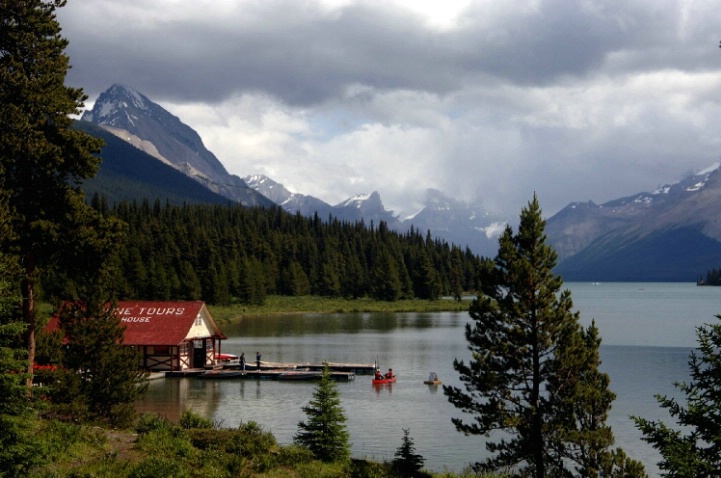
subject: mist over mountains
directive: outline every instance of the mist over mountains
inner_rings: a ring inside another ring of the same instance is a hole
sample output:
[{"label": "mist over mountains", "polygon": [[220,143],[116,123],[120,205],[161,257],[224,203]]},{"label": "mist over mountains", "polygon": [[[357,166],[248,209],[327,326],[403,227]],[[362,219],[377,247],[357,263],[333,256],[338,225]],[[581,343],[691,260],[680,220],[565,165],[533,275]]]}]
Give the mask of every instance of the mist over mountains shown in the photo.
[{"label": "mist over mountains", "polygon": [[[507,223],[515,224],[516,218],[494,218],[481,206],[458,201],[437,190],[428,189],[422,210],[404,219],[385,209],[379,191],[352,193],[347,200],[331,205],[316,197],[290,191],[267,176],[251,175],[242,178],[228,173],[220,161],[206,148],[197,132],[147,97],[127,86],[115,84],[99,96],[92,110],[83,113],[79,126],[105,138],[107,144],[102,154],[104,160],[97,178],[88,183],[90,188],[112,197],[149,197],[153,194],[172,194],[176,202],[186,194],[189,202],[233,202],[248,206],[278,205],[288,212],[325,219],[331,216],[344,221],[362,221],[369,226],[383,221],[394,231],[415,230],[470,249],[477,254],[494,257],[497,249],[497,238]],[[548,240],[559,253],[558,272],[568,281],[693,281],[709,269],[721,266],[721,175],[717,165],[650,193],[641,193],[598,205],[590,201],[572,203],[547,220]],[[81,126],[86,121],[96,126]],[[174,192],[165,192],[171,185]],[[178,185],[189,179],[192,183]]]}]

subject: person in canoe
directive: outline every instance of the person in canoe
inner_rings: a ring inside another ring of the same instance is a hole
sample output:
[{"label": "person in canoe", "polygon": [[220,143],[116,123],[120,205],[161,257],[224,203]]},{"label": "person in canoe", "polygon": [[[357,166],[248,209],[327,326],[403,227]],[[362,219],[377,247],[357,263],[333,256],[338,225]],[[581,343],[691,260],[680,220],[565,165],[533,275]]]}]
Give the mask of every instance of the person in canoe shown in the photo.
[{"label": "person in canoe", "polygon": [[377,380],[381,380],[384,378],[383,375],[379,369],[376,369],[374,379]]},{"label": "person in canoe", "polygon": [[386,372],[385,376],[383,378],[387,379],[391,379],[394,376],[392,368],[389,368],[388,372]]}]

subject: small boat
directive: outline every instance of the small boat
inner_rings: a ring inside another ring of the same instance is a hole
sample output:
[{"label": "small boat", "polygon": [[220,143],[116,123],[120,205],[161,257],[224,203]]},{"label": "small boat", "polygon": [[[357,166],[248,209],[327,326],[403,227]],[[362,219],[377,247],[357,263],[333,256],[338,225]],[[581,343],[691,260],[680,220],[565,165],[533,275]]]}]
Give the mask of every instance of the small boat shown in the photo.
[{"label": "small boat", "polygon": [[281,373],[277,376],[278,380],[313,380],[320,379],[322,375],[322,371],[304,370],[298,371],[287,371]]},{"label": "small boat", "polygon": [[387,378],[385,377],[381,379],[377,379],[373,378],[372,380],[372,384],[375,385],[389,384],[396,383],[396,375],[392,376],[394,377]]},{"label": "small boat", "polygon": [[428,379],[423,382],[424,384],[431,385],[438,385],[442,384],[441,380],[439,378],[437,373],[432,371],[429,375]]},{"label": "small boat", "polygon": [[226,379],[237,378],[242,376],[246,374],[243,371],[213,370],[194,376],[202,379]]},{"label": "small boat", "polygon": [[236,363],[238,362],[239,358],[238,356],[233,354],[219,353],[215,353],[214,357],[216,362],[227,363],[235,362]]}]

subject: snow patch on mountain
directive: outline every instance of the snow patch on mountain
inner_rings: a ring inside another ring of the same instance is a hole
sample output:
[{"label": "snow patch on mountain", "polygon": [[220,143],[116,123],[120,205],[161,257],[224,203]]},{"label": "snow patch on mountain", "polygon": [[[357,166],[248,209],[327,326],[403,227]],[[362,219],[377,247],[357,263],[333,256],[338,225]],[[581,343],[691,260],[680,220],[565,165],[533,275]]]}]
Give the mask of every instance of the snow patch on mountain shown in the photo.
[{"label": "snow patch on mountain", "polygon": [[721,166],[721,162],[716,162],[708,167],[690,176],[669,184],[665,184],[653,192],[652,194],[657,195],[669,194],[674,192],[674,190],[681,188],[681,190],[688,192],[695,192],[704,188],[710,176],[718,170]]}]

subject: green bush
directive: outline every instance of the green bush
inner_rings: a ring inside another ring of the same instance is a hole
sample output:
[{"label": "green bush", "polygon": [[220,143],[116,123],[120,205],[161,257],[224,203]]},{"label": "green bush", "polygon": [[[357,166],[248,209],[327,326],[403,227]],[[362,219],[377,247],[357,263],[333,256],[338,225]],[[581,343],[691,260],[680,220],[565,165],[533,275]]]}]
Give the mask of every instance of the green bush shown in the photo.
[{"label": "green bush", "polygon": [[351,469],[351,478],[386,478],[392,476],[390,465],[383,463],[373,462],[365,460],[353,459]]},{"label": "green bush", "polygon": [[146,453],[158,456],[163,456],[168,458],[175,457],[183,459],[193,459],[200,455],[200,451],[194,447],[185,431],[176,426],[166,429],[157,430],[139,435],[136,445],[137,449]]},{"label": "green bush", "polygon": [[145,413],[138,418],[135,430],[140,434],[144,434],[159,430],[167,430],[173,426],[171,422],[165,418],[158,415]]},{"label": "green bush", "polygon": [[180,478],[188,478],[192,477],[189,467],[182,463],[165,457],[161,457],[153,456],[142,461],[133,466],[127,476],[129,478],[167,477]]},{"label": "green bush", "polygon": [[318,460],[301,464],[295,467],[298,478],[351,478],[352,476],[348,462],[340,462],[324,463]]},{"label": "green bush", "polygon": [[241,449],[243,454],[250,457],[258,455],[266,454],[277,449],[277,442],[273,434],[264,430],[262,426],[252,420],[248,422],[240,425],[238,429]]},{"label": "green bush", "polygon": [[190,410],[186,410],[181,414],[179,423],[181,428],[186,429],[210,429],[214,428],[212,421],[203,417],[196,413]]},{"label": "green bush", "polygon": [[198,428],[185,431],[187,434],[193,446],[203,451],[214,450],[219,450],[225,453],[240,454],[242,450],[242,444],[241,433],[236,430],[221,429],[219,430]]},{"label": "green bush", "polygon": [[310,462],[315,459],[311,451],[305,447],[294,445],[281,447],[278,453],[277,460],[279,466],[293,466]]}]

